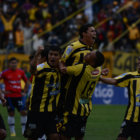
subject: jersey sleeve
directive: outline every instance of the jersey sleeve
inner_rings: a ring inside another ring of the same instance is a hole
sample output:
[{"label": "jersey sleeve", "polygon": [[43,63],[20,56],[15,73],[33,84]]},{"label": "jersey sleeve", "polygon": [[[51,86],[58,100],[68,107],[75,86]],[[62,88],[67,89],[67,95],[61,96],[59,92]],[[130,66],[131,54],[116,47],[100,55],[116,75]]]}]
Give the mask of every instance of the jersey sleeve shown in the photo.
[{"label": "jersey sleeve", "polygon": [[123,73],[125,74],[120,75],[114,78],[117,80],[117,86],[122,87],[127,87],[129,83],[131,76],[131,74],[127,73]]},{"label": "jersey sleeve", "polygon": [[63,61],[65,64],[66,61],[70,56],[74,50],[73,45],[69,45],[65,50],[62,56],[61,61]]},{"label": "jersey sleeve", "polygon": [[67,69],[67,74],[70,75],[78,76],[81,72],[83,68],[83,64],[77,64],[79,65],[68,66]]},{"label": "jersey sleeve", "polygon": [[43,63],[38,65],[37,66],[37,75],[35,76],[40,77],[41,77],[45,75],[46,73],[45,69],[46,67],[45,63]]}]

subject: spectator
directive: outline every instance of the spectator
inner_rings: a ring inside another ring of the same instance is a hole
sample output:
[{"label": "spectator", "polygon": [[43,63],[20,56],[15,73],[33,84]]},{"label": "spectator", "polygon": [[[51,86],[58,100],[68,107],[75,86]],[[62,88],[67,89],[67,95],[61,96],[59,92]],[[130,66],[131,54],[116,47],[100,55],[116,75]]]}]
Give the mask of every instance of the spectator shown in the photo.
[{"label": "spectator", "polygon": [[130,44],[131,44],[133,49],[135,49],[137,39],[139,39],[140,38],[140,34],[139,30],[137,26],[133,25],[132,27],[129,27],[129,38]]},{"label": "spectator", "polygon": [[23,53],[24,51],[23,47],[24,43],[24,34],[22,30],[21,30],[19,26],[18,26],[15,32],[15,42],[17,49],[19,53]]},{"label": "spectator", "polygon": [[[1,38],[1,44],[0,48],[14,48],[14,40],[13,31],[15,35],[15,28],[17,27],[17,23],[20,22],[24,23],[21,29],[24,34],[24,53],[28,54],[33,52],[33,45],[32,41],[27,41],[29,40],[38,33],[38,30],[47,31],[45,35],[45,39],[41,38],[46,42],[50,42],[54,43],[54,41],[50,41],[50,38],[54,40],[54,37],[52,37],[52,34],[48,33],[50,31],[55,35],[57,39],[60,46],[64,44],[75,37],[80,26],[88,22],[91,22],[96,25],[102,23],[99,27],[98,25],[97,33],[99,34],[99,38],[97,41],[98,46],[106,45],[108,41],[107,35],[112,29],[114,32],[113,38],[119,37],[118,36],[127,29],[128,25],[132,25],[135,21],[139,19],[140,7],[140,3],[138,0],[134,1],[123,0],[102,0],[98,2],[93,6],[91,0],[75,0],[71,1],[65,0],[61,0],[57,1],[53,0],[44,1],[34,0],[27,0],[21,1],[23,0],[12,1],[4,0],[6,1],[1,1],[0,6],[2,10],[1,18],[4,29],[0,34]],[[127,36],[119,40],[120,43],[115,43],[115,48],[119,48],[124,44],[119,44],[125,40],[131,43],[130,48],[136,49],[135,48],[136,43],[132,43],[138,40],[137,36],[132,42]],[[59,22],[69,16],[73,13],[89,4],[90,6],[79,13],[73,18],[62,24],[58,24],[62,22]],[[116,14],[116,13],[124,4],[127,8]],[[60,26],[51,31],[51,30],[56,24]],[[136,33],[136,29],[132,29],[132,33]],[[9,35],[9,31],[12,32]]]},{"label": "spectator", "polygon": [[[33,50],[36,51],[38,50],[39,46],[44,46],[44,42],[42,37],[39,37],[36,33],[33,37]],[[38,33],[40,33],[39,31]]]},{"label": "spectator", "polygon": [[21,29],[23,31],[24,35],[24,53],[27,54],[31,54],[32,52],[32,43],[33,29],[34,26],[32,25],[31,24],[27,19],[25,22],[25,24],[22,24]]}]

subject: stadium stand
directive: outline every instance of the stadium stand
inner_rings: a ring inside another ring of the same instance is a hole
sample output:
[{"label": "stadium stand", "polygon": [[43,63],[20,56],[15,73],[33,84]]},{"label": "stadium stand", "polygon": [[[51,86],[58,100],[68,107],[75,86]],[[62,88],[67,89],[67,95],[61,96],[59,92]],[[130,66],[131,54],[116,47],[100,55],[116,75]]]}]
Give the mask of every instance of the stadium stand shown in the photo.
[{"label": "stadium stand", "polygon": [[[77,35],[77,31],[82,24],[89,22],[93,23],[94,25],[106,19],[111,17],[111,20],[109,20],[97,28],[98,37],[97,42],[97,46],[103,45],[105,50],[109,51],[120,50],[124,51],[139,50],[139,38],[140,34],[139,29],[140,27],[138,26],[129,29],[129,33],[123,37],[123,38],[113,45],[112,46],[111,41],[121,34],[124,31],[133,23],[139,18],[140,1],[136,1],[134,2],[130,0],[119,0],[115,1],[111,0],[101,0],[92,5],[92,1],[93,0],[73,0],[75,1],[61,0],[56,2],[55,0],[44,1],[34,0],[36,1],[30,0],[1,0],[0,5],[1,12],[0,15],[0,45],[1,53],[3,53],[7,50],[11,50],[18,53],[22,53],[29,54],[37,50],[38,46],[46,46],[50,44],[53,45],[57,44],[62,45]],[[80,13],[75,16],[75,18],[72,18],[51,31],[52,27],[61,20],[64,19],[84,6],[90,4],[91,6],[85,9]],[[118,9],[126,4],[128,2],[130,6],[128,8],[117,14],[116,13]],[[36,36],[45,30],[50,31],[42,36]],[[27,41],[31,39],[33,41]]]}]

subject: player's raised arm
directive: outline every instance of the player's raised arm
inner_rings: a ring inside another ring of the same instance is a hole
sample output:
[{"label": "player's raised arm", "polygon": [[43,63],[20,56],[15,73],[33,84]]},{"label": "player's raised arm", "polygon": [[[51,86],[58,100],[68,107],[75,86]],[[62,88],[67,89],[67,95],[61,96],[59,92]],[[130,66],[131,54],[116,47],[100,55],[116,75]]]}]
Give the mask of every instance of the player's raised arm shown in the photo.
[{"label": "player's raised arm", "polygon": [[103,78],[101,75],[100,80],[101,81],[105,83],[108,84],[116,85],[117,84],[117,80],[113,78]]},{"label": "player's raised arm", "polygon": [[31,61],[30,70],[31,75],[32,74],[36,74],[37,67],[37,63],[39,55],[41,54],[42,50],[44,50],[44,48],[43,47],[39,47],[39,48],[35,54],[33,60]]}]

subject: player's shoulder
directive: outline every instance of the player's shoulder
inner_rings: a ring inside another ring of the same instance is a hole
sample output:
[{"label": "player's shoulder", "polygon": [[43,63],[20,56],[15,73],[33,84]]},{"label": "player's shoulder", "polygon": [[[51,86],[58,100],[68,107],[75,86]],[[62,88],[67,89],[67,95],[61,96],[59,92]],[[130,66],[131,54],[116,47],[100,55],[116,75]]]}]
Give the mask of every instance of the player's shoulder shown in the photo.
[{"label": "player's shoulder", "polygon": [[3,73],[11,71],[9,70],[11,69],[6,69],[1,72]]},{"label": "player's shoulder", "polygon": [[72,43],[71,42],[71,46],[75,49],[80,48],[86,45],[83,44],[78,40],[76,41]]},{"label": "player's shoulder", "polygon": [[78,48],[82,48],[81,47],[86,45],[82,44],[79,40],[76,41],[71,43],[67,46],[67,49],[71,50],[69,49],[73,50]]},{"label": "player's shoulder", "polygon": [[37,65],[37,70],[41,70],[45,68],[50,68],[50,67],[47,62],[43,62],[43,63]]},{"label": "player's shoulder", "polygon": [[24,70],[20,68],[19,67],[16,71],[16,72],[23,73],[24,73]]},{"label": "player's shoulder", "polygon": [[8,70],[10,69],[7,69],[3,70],[1,73],[0,71],[0,75],[4,74],[10,71]]}]

